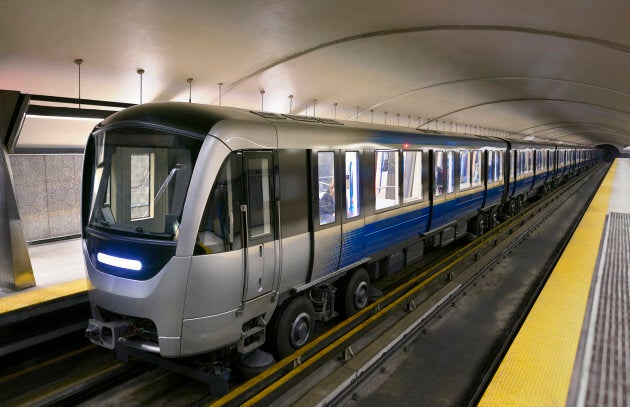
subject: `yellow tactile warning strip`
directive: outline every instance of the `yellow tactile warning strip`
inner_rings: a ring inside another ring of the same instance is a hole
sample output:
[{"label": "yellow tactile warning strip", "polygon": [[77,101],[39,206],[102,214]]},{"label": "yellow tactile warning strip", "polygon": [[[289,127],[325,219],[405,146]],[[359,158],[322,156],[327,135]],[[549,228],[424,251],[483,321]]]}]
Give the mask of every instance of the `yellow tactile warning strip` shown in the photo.
[{"label": "yellow tactile warning strip", "polygon": [[611,167],[594,198],[529,314],[481,400],[479,406],[565,406],[578,346],[592,279],[598,255],[598,251],[610,199],[616,167],[616,161]]},{"label": "yellow tactile warning strip", "polygon": [[0,298],[0,315],[63,297],[87,291],[87,279],[81,279],[52,286],[43,287],[9,295]]}]

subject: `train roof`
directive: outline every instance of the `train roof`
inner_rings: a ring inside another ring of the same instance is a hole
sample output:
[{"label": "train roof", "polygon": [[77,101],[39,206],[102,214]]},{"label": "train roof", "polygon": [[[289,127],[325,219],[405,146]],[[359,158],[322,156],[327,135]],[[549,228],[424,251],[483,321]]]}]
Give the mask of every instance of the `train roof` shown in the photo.
[{"label": "train roof", "polygon": [[[319,141],[339,137],[347,142],[356,135],[361,135],[378,144],[399,144],[420,142],[435,145],[451,144],[456,145],[504,145],[509,142],[515,148],[554,148],[552,144],[543,144],[520,141],[503,140],[498,138],[389,125],[371,124],[356,121],[345,121],[314,117],[245,110],[236,108],[180,102],[156,102],[134,106],[115,113],[107,118],[97,126],[97,130],[106,127],[124,125],[150,125],[157,128],[174,129],[200,139],[205,138],[219,122],[223,122],[216,128],[222,128],[229,122],[234,124],[245,123],[272,126],[277,130],[277,147],[302,147],[303,141],[298,137],[290,136],[291,130],[298,129],[310,143],[314,140],[309,135],[317,136]],[[332,146],[339,143],[330,141],[325,144]],[[329,130],[322,131],[325,127]]]},{"label": "train roof", "polygon": [[265,120],[244,110],[232,108],[180,102],[157,102],[133,106],[115,113],[101,122],[98,128],[127,124],[128,125],[153,125],[153,126],[179,130],[202,139],[206,137],[211,129],[217,122],[228,119],[253,121],[258,117],[259,122],[264,122]]}]

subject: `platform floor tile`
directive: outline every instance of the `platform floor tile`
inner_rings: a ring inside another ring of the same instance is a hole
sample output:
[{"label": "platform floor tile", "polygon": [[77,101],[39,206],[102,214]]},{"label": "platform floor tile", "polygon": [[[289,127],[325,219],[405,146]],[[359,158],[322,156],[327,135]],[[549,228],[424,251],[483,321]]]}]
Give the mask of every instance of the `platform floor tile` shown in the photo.
[{"label": "platform floor tile", "polygon": [[593,276],[598,256],[599,247],[598,243],[601,239],[616,171],[616,164],[613,164],[555,268],[481,400],[479,406],[564,406],[566,402]]}]

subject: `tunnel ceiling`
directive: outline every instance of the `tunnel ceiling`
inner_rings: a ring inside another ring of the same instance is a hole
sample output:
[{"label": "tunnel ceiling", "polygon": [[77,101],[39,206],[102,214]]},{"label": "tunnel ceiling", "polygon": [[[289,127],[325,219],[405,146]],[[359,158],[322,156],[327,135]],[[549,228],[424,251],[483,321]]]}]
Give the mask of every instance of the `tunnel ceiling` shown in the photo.
[{"label": "tunnel ceiling", "polygon": [[218,1],[198,0],[176,1],[1,0],[0,5],[0,89],[18,90],[24,93],[77,97],[79,92],[77,58],[81,58],[81,98],[134,103],[140,102],[140,67],[146,71],[142,76],[142,102],[172,100],[216,104],[289,113],[334,117],[359,121],[417,126],[539,140],[594,145],[606,143],[622,148],[630,144],[630,74],[630,1],[601,2],[580,0],[388,1]]}]

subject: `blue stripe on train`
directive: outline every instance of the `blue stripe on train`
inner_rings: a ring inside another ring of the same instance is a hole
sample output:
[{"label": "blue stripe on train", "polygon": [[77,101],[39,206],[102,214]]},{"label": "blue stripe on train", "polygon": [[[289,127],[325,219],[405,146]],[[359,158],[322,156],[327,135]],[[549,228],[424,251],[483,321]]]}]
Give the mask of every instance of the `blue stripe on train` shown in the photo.
[{"label": "blue stripe on train", "polygon": [[[427,231],[430,215],[430,208],[426,207],[418,210],[380,220],[343,234],[341,253],[339,268],[344,267],[396,245]],[[434,220],[431,225],[432,229],[450,222],[463,215],[475,212],[480,208],[484,194],[481,190],[479,193],[468,195],[460,200],[456,199],[434,206],[434,216],[440,218],[438,223]],[[501,198],[504,189],[504,185],[487,190],[487,205],[498,203]]]}]

